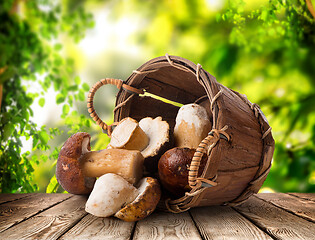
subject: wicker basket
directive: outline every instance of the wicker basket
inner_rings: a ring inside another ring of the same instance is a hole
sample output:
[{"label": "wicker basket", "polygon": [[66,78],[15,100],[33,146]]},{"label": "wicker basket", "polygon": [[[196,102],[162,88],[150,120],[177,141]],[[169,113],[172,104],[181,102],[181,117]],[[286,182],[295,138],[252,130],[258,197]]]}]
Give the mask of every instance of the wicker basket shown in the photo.
[{"label": "wicker basket", "polygon": [[[93,100],[95,92],[102,86],[106,84],[114,84],[119,88],[114,111],[114,121],[118,122],[125,117],[131,117],[137,120],[147,117],[155,117],[160,116],[169,123],[171,130],[174,128],[176,116],[179,108],[171,102],[185,104],[196,102],[206,107],[209,114],[212,118],[213,127],[207,138],[202,141],[197,149],[189,169],[189,184],[192,190],[179,199],[166,199],[165,206],[170,212],[182,212],[192,207],[227,204],[232,205],[240,204],[253,194],[258,192],[269,172],[274,149],[274,141],[271,133],[271,129],[264,115],[257,104],[252,104],[245,96],[226,87],[217,82],[215,78],[206,71],[199,65],[180,57],[167,55],[150,60],[134,71],[126,81],[111,79],[104,79],[95,84],[91,89],[88,98],[88,109],[91,116],[107,134],[111,135],[112,127],[105,124],[98,116],[93,107]],[[201,176],[197,177],[200,160],[204,153],[208,155],[208,162]],[[142,96],[145,91],[151,95]],[[168,102],[162,99],[171,100]]]}]

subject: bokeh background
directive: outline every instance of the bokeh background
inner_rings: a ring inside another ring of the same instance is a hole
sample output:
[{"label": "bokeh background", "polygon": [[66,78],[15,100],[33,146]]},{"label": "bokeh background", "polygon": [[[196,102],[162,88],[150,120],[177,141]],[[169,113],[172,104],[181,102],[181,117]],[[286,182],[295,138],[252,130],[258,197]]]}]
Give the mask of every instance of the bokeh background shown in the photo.
[{"label": "bokeh background", "polygon": [[[246,95],[250,101],[259,104],[270,123],[276,143],[272,169],[261,191],[292,192],[315,192],[315,21],[314,0],[237,0],[233,1],[223,0],[109,0],[105,1],[95,0],[36,0],[32,1],[16,0],[7,0],[0,3],[0,90],[1,102],[0,125],[0,192],[62,192],[54,176],[56,160],[61,146],[70,135],[79,131],[88,131],[92,136],[92,149],[96,150],[105,148],[109,140],[91,120],[88,115],[85,100],[90,87],[99,79],[107,77],[125,79],[144,62],[167,53],[180,56],[200,64],[222,84]],[[107,87],[97,92],[95,106],[102,119],[109,123],[113,120],[112,110],[115,103],[116,87]]]}]

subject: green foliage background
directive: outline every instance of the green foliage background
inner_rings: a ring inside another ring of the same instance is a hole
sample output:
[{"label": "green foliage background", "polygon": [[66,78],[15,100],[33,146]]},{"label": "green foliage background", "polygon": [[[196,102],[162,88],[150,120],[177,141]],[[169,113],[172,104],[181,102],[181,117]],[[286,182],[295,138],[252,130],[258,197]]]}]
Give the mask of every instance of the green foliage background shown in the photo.
[{"label": "green foliage background", "polygon": [[[1,144],[0,153],[0,192],[22,192],[45,191],[46,185],[48,192],[60,191],[53,175],[55,162],[61,145],[70,134],[79,131],[87,131],[93,136],[92,148],[97,149],[104,148],[109,140],[92,122],[88,116],[83,103],[90,85],[101,77],[112,77],[126,79],[133,69],[150,59],[167,53],[180,56],[200,64],[226,86],[247,95],[248,99],[260,105],[272,127],[276,145],[272,169],[264,185],[276,191],[314,192],[315,188],[315,29],[315,21],[304,0],[241,1],[220,1],[224,5],[214,8],[211,1],[202,0],[120,1],[109,0],[103,1],[23,1],[10,0],[0,4],[0,69],[4,70],[0,77],[0,82],[3,86],[3,96],[0,119]],[[138,25],[137,29],[130,38],[130,44],[137,46],[141,51],[137,58],[124,55],[119,57],[114,53],[104,53],[104,66],[97,70],[91,69],[95,74],[89,79],[81,80],[76,67],[77,57],[63,51],[65,42],[75,44],[93,28],[95,20],[90,12],[97,14],[96,9],[107,9],[112,24],[123,18],[134,20]],[[45,108],[45,95],[52,86],[57,93],[55,101],[63,110],[59,121],[51,126],[38,126],[29,119],[32,114],[32,104],[36,101]],[[32,152],[21,153],[22,137],[33,140]],[[34,168],[39,170],[39,166],[50,169],[45,175],[51,184],[34,175]],[[34,93],[28,91],[29,84],[39,84],[40,91]],[[106,93],[107,101],[114,103],[114,90]],[[113,105],[102,102],[104,111],[110,113]],[[19,13],[15,8],[15,4],[23,6]],[[38,187],[41,181],[45,182],[44,187]],[[105,69],[106,62],[112,69]]]}]

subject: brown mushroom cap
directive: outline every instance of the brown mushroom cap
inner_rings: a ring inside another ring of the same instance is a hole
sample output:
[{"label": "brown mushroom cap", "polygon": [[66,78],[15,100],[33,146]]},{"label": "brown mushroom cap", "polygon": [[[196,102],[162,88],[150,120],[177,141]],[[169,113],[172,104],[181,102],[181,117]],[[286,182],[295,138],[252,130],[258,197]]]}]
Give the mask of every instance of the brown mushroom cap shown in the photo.
[{"label": "brown mushroom cap", "polygon": [[139,189],[138,187],[139,194],[135,200],[127,205],[116,213],[114,216],[125,221],[131,222],[134,221],[138,221],[150,215],[155,209],[161,197],[161,191],[159,183],[155,178],[147,177],[142,179],[139,183]]},{"label": "brown mushroom cap", "polygon": [[90,135],[84,132],[80,132],[73,135],[66,141],[62,147],[57,161],[56,170],[56,177],[60,185],[68,192],[74,194],[89,194],[92,190],[95,182],[95,178],[89,178],[84,176],[80,168],[80,164],[78,160],[82,154],[90,150]]},{"label": "brown mushroom cap", "polygon": [[[179,197],[184,196],[185,192],[190,190],[188,182],[188,178],[189,168],[196,149],[182,148],[176,148],[178,147],[171,149],[164,153],[160,159],[158,163],[158,172],[160,181],[163,187],[176,196]],[[198,172],[198,176],[201,175],[205,167],[208,158],[206,154],[204,154],[201,160]]]}]

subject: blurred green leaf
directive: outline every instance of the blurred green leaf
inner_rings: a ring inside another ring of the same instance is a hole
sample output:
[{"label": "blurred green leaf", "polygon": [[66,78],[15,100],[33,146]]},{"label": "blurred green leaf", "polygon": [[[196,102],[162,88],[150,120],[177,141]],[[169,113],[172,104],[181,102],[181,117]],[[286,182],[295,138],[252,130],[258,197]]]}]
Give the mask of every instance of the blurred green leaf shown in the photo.
[{"label": "blurred green leaf", "polygon": [[46,189],[46,193],[56,193],[58,189],[59,185],[60,186],[57,180],[55,174],[50,180],[50,181]]},{"label": "blurred green leaf", "polygon": [[62,48],[62,44],[58,43],[54,45],[54,49],[57,51],[61,50]]},{"label": "blurred green leaf", "polygon": [[3,72],[5,73],[0,74],[0,84],[2,84],[6,81],[13,77],[16,72],[17,71],[13,68],[15,67],[9,67]]},{"label": "blurred green leaf", "polygon": [[44,98],[40,98],[38,102],[38,104],[42,107],[44,107],[45,103],[45,99]]},{"label": "blurred green leaf", "polygon": [[78,95],[79,100],[81,101],[85,101],[85,92],[81,89],[80,88]]},{"label": "blurred green leaf", "polygon": [[13,134],[15,128],[14,124],[9,123],[5,125],[3,130],[3,134],[2,141],[7,141],[9,137]]},{"label": "blurred green leaf", "polygon": [[76,76],[74,80],[76,85],[80,85],[81,81],[81,80],[79,76]]},{"label": "blurred green leaf", "polygon": [[47,144],[49,140],[49,136],[47,132],[45,131],[41,131],[39,134],[39,138],[42,144],[47,145]]},{"label": "blurred green leaf", "polygon": [[59,93],[58,93],[56,97],[56,103],[59,104],[64,102],[65,100],[65,96],[63,94]]},{"label": "blurred green leaf", "polygon": [[84,91],[88,92],[90,90],[90,86],[86,83],[82,83],[84,84],[82,86]]},{"label": "blurred green leaf", "polygon": [[62,109],[64,115],[67,115],[69,113],[70,109],[69,105],[65,104],[63,107],[63,111]]}]

